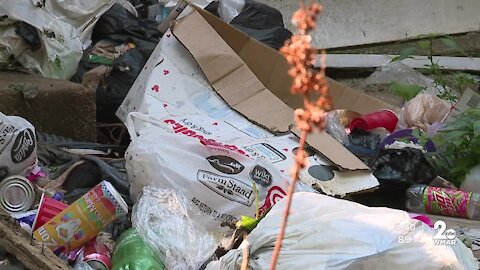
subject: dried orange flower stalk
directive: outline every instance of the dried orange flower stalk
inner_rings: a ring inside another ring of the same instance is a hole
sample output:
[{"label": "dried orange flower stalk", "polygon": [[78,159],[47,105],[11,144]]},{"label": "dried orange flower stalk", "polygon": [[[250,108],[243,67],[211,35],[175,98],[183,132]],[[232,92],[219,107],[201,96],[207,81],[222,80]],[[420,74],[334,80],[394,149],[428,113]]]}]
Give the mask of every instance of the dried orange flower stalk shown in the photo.
[{"label": "dried orange flower stalk", "polygon": [[[292,181],[286,199],[286,206],[284,213],[280,231],[278,235],[271,261],[270,270],[275,269],[284,236],[290,210],[293,195],[300,171],[307,166],[307,155],[304,148],[308,134],[313,132],[316,127],[321,133],[325,128],[326,123],[325,112],[331,109],[331,105],[328,90],[328,86],[325,76],[326,54],[322,49],[321,58],[321,67],[320,71],[315,70],[313,66],[317,54],[317,50],[311,46],[311,37],[308,33],[316,27],[316,18],[322,10],[322,6],[317,3],[313,3],[306,7],[302,0],[300,2],[300,9],[296,11],[293,15],[292,21],[298,30],[298,33],[281,48],[280,52],[284,55],[291,67],[288,73],[293,79],[292,85],[290,90],[294,94],[303,94],[304,108],[295,110],[295,119],[297,127],[300,132],[299,152],[298,150],[295,157],[295,164],[292,169],[291,173]],[[318,96],[318,100],[311,100],[311,96]]]}]

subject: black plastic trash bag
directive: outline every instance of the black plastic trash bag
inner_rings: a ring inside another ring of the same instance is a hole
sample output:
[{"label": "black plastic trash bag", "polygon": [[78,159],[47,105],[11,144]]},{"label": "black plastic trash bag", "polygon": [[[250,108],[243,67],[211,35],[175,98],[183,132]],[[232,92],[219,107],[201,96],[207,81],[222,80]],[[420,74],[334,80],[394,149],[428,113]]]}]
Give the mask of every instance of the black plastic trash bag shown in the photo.
[{"label": "black plastic trash bag", "polygon": [[[249,36],[277,50],[281,48],[287,39],[291,38],[292,34],[289,30],[284,27],[283,18],[281,12],[276,9],[265,4],[250,0],[246,0],[245,5],[240,14],[229,23]],[[220,17],[218,12],[219,2],[211,2],[205,9],[216,16]]]},{"label": "black plastic trash bag", "polygon": [[160,32],[156,28],[158,24],[157,22],[146,19],[137,18],[127,10],[119,4],[114,4],[110,9],[100,17],[93,30],[92,37],[93,44],[103,39],[109,39],[113,41],[124,42],[128,40],[133,40],[138,47],[147,47],[146,49],[153,51],[161,36]]},{"label": "black plastic trash bag", "polygon": [[377,134],[370,132],[364,131],[360,129],[354,129],[348,136],[349,141],[349,145],[346,146],[347,149],[358,157],[363,160],[368,159],[376,155],[381,139],[379,134]]},{"label": "black plastic trash bag", "polygon": [[90,55],[96,43],[102,40],[107,40],[112,42],[117,45],[124,45],[132,42],[135,46],[113,60],[110,72],[98,87],[96,93],[97,117],[97,122],[108,123],[113,123],[118,122],[115,113],[143,68],[161,38],[160,32],[156,28],[158,23],[145,19],[141,19],[136,17],[120,5],[115,3],[111,9],[104,13],[94,27],[92,37],[92,45],[84,53],[77,70],[76,74],[73,76],[72,81],[82,83],[84,74],[90,70],[99,66],[102,64],[90,62]]},{"label": "black plastic trash bag", "polygon": [[15,29],[16,34],[23,38],[29,45],[31,50],[35,51],[41,48],[42,44],[42,43],[38,34],[37,28],[25,22],[21,21],[18,21],[15,23],[16,27],[16,31]]},{"label": "black plastic trash bag", "polygon": [[371,159],[369,164],[374,174],[380,182],[379,188],[371,192],[350,195],[350,198],[356,202],[372,207],[386,207],[405,210],[406,192],[408,188],[417,183],[424,184],[428,184],[437,176],[437,172],[427,159],[423,152],[417,149],[409,148],[401,149],[381,149],[378,153],[375,158]]},{"label": "black plastic trash bag", "polygon": [[421,150],[410,148],[405,148],[401,149],[381,149],[370,165],[375,175],[380,182],[385,181],[389,181],[404,182],[412,184],[425,184],[427,185],[438,175],[436,170]]}]

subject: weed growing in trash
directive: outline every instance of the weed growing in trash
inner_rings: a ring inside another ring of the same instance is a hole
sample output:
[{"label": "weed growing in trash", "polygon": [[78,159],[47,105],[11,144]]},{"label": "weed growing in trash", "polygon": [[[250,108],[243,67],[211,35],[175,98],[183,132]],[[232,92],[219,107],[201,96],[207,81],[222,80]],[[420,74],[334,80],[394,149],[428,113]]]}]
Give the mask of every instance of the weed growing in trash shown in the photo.
[{"label": "weed growing in trash", "polygon": [[460,185],[464,178],[471,168],[480,163],[480,109],[469,109],[461,114],[452,122],[448,125],[447,129],[439,131],[433,139],[438,146],[442,149],[439,154],[435,154],[432,160],[443,177],[447,177],[453,184]]},{"label": "weed growing in trash", "polygon": [[[415,46],[404,48],[397,57],[393,58],[391,62],[400,61],[409,58],[415,59],[412,55],[421,50],[427,50],[427,57],[430,62],[429,64],[425,65],[425,73],[432,76],[435,86],[443,90],[444,91],[437,96],[445,100],[455,101],[458,97],[452,91],[449,87],[453,87],[454,88],[462,93],[467,87],[475,84],[475,79],[469,74],[461,72],[455,72],[451,74],[447,74],[442,66],[438,65],[438,61],[434,61],[433,57],[435,53],[433,48],[434,40],[439,39],[448,48],[467,56],[465,52],[462,50],[451,36],[443,34],[431,34],[427,35],[421,35],[416,37],[422,40],[417,41]],[[409,100],[418,94],[423,88],[422,86],[407,84],[400,84],[394,81],[390,86],[390,90],[394,93],[400,96],[406,100]]]},{"label": "weed growing in trash", "polygon": [[[298,32],[279,50],[285,57],[287,61],[291,66],[288,73],[293,79],[290,91],[294,94],[299,94],[303,95],[304,105],[304,109],[297,109],[294,111],[297,128],[300,132],[300,138],[299,147],[295,157],[295,163],[291,171],[292,180],[288,192],[282,222],[273,253],[270,269],[274,270],[276,266],[286,228],[293,195],[300,171],[307,166],[306,153],[304,147],[308,134],[314,131],[315,126],[321,132],[325,129],[326,121],[325,112],[331,108],[327,82],[325,78],[326,55],[324,50],[322,50],[321,59],[321,67],[320,71],[316,71],[313,66],[317,53],[316,49],[311,46],[311,36],[307,33],[316,27],[316,16],[322,11],[322,6],[318,3],[310,3],[307,7],[303,0],[299,1],[300,9],[293,14],[292,21],[297,28]],[[319,95],[318,100],[310,100],[313,95]]]}]

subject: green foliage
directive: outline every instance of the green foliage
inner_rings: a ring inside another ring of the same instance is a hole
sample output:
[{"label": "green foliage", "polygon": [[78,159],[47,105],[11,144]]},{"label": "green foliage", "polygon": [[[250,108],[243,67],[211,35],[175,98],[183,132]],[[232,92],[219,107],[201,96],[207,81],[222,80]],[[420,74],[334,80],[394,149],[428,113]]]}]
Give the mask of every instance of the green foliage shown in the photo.
[{"label": "green foliage", "polygon": [[420,91],[424,90],[424,87],[416,85],[408,84],[401,84],[395,81],[390,84],[389,90],[399,96],[408,101],[409,100],[415,97]]},{"label": "green foliage", "polygon": [[461,72],[457,72],[453,74],[452,79],[453,85],[454,87],[462,92],[466,90],[465,89],[469,87],[472,88],[475,86],[476,81],[474,77],[470,74]]},{"label": "green foliage", "polygon": [[446,129],[439,131],[433,139],[437,146],[440,147],[441,151],[437,159],[433,159],[442,176],[446,177],[451,182],[458,185],[462,182],[466,174],[471,168],[480,163],[480,109],[470,109],[458,116],[455,121],[449,124]]},{"label": "green foliage", "polygon": [[[401,51],[399,56],[394,57],[390,62],[401,61],[408,58],[414,58],[411,56],[420,49],[428,51],[427,59],[431,60],[429,64],[425,65],[426,73],[432,76],[435,85],[444,91],[437,96],[445,100],[455,101],[459,98],[449,90],[448,86],[452,86],[462,92],[470,85],[474,85],[475,81],[470,74],[458,72],[450,77],[444,72],[444,68],[433,60],[434,53],[433,46],[433,40],[439,38],[442,43],[448,48],[466,55],[466,53],[462,50],[451,36],[442,34],[431,34],[418,36],[416,37],[422,40],[417,41],[415,47],[406,47]],[[415,88],[421,87],[416,85],[411,85],[410,91],[406,91],[402,86],[399,90],[398,86],[394,85],[392,90],[392,85],[390,88],[393,92],[407,100],[411,99],[410,94],[406,94],[406,92],[411,93]]]},{"label": "green foliage", "polygon": [[422,49],[429,49],[431,45],[431,44],[430,40],[421,40],[417,42],[417,46]]},{"label": "green foliage", "polygon": [[451,49],[453,49],[458,50],[459,48],[457,44],[453,38],[449,37],[444,38],[440,39],[444,45]]},{"label": "green foliage", "polygon": [[418,140],[417,144],[421,145],[421,146],[425,147],[426,144],[430,139],[427,134],[418,129],[413,129],[412,134],[414,137],[418,138]]},{"label": "green foliage", "polygon": [[392,62],[397,61],[401,61],[407,58],[411,58],[413,59],[412,55],[417,51],[417,48],[415,47],[409,47],[405,48],[401,51],[399,56],[395,57],[390,61]]},{"label": "green foliage", "polygon": [[247,232],[251,232],[258,224],[261,221],[258,219],[246,216],[241,216],[241,227],[245,229]]}]

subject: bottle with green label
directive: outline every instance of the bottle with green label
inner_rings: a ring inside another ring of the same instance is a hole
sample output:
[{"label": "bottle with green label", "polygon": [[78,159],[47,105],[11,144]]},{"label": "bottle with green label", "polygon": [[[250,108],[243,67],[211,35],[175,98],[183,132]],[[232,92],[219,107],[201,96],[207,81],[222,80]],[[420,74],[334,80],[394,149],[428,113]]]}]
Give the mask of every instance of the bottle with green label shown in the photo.
[{"label": "bottle with green label", "polygon": [[419,213],[426,213],[447,216],[466,218],[476,220],[480,220],[480,194],[470,192],[466,192],[459,190],[421,185],[414,185],[407,190],[407,200],[406,205],[407,209]]},{"label": "bottle with green label", "polygon": [[165,270],[166,268],[163,262],[159,261],[155,256],[153,251],[143,240],[135,228],[131,228],[122,234],[119,239],[113,255],[112,262],[113,265],[112,270]]}]

